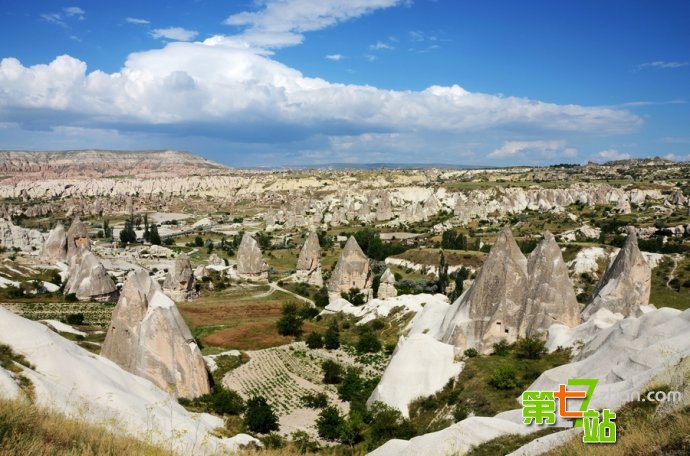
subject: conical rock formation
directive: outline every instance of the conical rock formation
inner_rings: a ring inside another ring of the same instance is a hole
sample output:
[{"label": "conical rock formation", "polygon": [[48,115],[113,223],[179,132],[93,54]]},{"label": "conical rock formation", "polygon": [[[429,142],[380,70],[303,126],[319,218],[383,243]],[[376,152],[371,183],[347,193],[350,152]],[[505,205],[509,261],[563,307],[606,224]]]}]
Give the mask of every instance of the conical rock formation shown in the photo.
[{"label": "conical rock formation", "polygon": [[62,223],[58,222],[54,228],[50,232],[44,244],[41,258],[43,261],[52,262],[65,261],[67,257],[67,239],[65,230]]},{"label": "conical rock formation", "polygon": [[255,281],[268,281],[268,265],[264,262],[262,254],[257,242],[249,233],[245,233],[242,239],[237,255],[237,272],[239,277],[243,279]]},{"label": "conical rock formation", "polygon": [[68,273],[68,280],[65,287],[65,294],[74,293],[79,300],[113,301],[117,299],[117,290],[111,278],[108,274],[105,268],[95,255],[84,247],[77,250],[70,258]]},{"label": "conical rock formation", "polygon": [[163,292],[175,301],[183,301],[193,297],[195,291],[194,287],[195,283],[194,272],[189,258],[185,255],[179,255],[175,260],[174,267],[168,271],[163,286]]},{"label": "conical rock formation", "polygon": [[133,374],[146,378],[175,397],[196,397],[211,392],[206,367],[199,348],[173,301],[163,293],[158,285],[144,270],[129,273],[126,280],[103,345],[101,354]]},{"label": "conical rock formation", "polygon": [[76,216],[67,232],[67,259],[70,260],[82,248],[89,250],[91,249],[91,242],[86,227],[78,217]]},{"label": "conical rock formation", "polygon": [[642,255],[638,247],[635,231],[632,227],[627,227],[627,238],[623,246],[600,280],[593,293],[591,301],[583,311],[581,316],[585,320],[602,308],[615,313],[621,313],[624,317],[641,315],[640,306],[648,305],[651,288],[651,269]]},{"label": "conical rock formation", "polygon": [[312,231],[308,235],[302,248],[298,259],[295,277],[296,281],[306,283],[320,287],[323,287],[323,281],[320,262],[321,249],[319,242],[318,235]]},{"label": "conical rock formation", "polygon": [[328,283],[329,299],[335,299],[339,298],[342,292],[347,292],[353,288],[358,288],[364,295],[367,300],[373,296],[372,285],[373,279],[368,257],[362,251],[355,238],[352,235],[348,240],[340,255],[339,259]]},{"label": "conical rock formation", "polygon": [[527,264],[529,283],[518,332],[521,337],[534,335],[538,333],[545,333],[552,324],[559,323],[572,328],[580,323],[579,307],[574,290],[568,274],[568,270],[562,256],[561,251],[552,234],[546,231],[543,239],[529,255]]},{"label": "conical rock formation", "polygon": [[377,292],[377,299],[386,299],[398,296],[397,295],[397,290],[395,287],[395,277],[389,268],[387,268],[381,277],[379,285]]}]

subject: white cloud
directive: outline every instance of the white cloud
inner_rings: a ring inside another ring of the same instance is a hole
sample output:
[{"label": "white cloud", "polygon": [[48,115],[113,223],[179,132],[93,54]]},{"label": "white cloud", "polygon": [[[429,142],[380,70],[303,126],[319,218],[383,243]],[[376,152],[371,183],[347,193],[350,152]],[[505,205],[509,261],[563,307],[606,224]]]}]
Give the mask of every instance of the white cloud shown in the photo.
[{"label": "white cloud", "polygon": [[252,12],[243,12],[232,15],[225,20],[226,24],[246,28],[238,39],[253,46],[268,48],[277,48],[299,44],[303,39],[303,33],[323,29],[348,20],[372,13],[376,10],[406,4],[404,0],[267,0],[259,3],[265,8]]},{"label": "white cloud", "polygon": [[83,19],[85,15],[85,11],[81,8],[76,6],[73,6],[69,7],[63,8],[63,10],[67,16],[71,17],[74,16],[78,17],[79,19]]},{"label": "white cloud", "polygon": [[170,27],[168,28],[161,28],[155,29],[150,32],[150,35],[154,38],[158,39],[162,38],[171,40],[176,41],[189,41],[198,35],[198,31],[188,30],[181,27]]},{"label": "white cloud", "polygon": [[371,50],[392,50],[395,48],[394,47],[390,45],[380,41],[379,41],[374,44],[370,45],[369,48]]},{"label": "white cloud", "polygon": [[654,62],[649,62],[638,65],[638,70],[646,68],[674,69],[684,67],[689,65],[689,62],[682,61],[652,61]]},{"label": "white cloud", "polygon": [[139,18],[127,17],[126,22],[137,25],[144,25],[151,24],[149,20]]},{"label": "white cloud", "polygon": [[565,157],[572,158],[577,156],[577,149],[572,147],[570,147],[563,150],[563,156]]},{"label": "white cloud", "polygon": [[345,58],[344,57],[342,54],[328,54],[330,55],[326,55],[325,58],[332,61],[339,61]]},{"label": "white cloud", "polygon": [[58,13],[44,13],[46,14],[41,14],[41,18],[45,21],[59,26],[67,28],[68,27],[66,23],[62,20],[62,15]]},{"label": "white cloud", "polygon": [[512,157],[526,153],[535,153],[542,158],[554,158],[559,152],[569,157],[576,155],[576,150],[573,148],[564,149],[565,141],[560,140],[554,141],[534,140],[536,141],[512,141],[504,143],[500,148],[495,150],[488,154],[488,158],[505,158]]},{"label": "white cloud", "polygon": [[683,156],[671,153],[670,154],[664,155],[663,158],[673,161],[677,162],[686,161],[690,161],[690,154]]},{"label": "white cloud", "polygon": [[607,149],[597,153],[597,157],[608,161],[623,160],[630,159],[631,155],[627,153],[621,152],[615,149]]}]

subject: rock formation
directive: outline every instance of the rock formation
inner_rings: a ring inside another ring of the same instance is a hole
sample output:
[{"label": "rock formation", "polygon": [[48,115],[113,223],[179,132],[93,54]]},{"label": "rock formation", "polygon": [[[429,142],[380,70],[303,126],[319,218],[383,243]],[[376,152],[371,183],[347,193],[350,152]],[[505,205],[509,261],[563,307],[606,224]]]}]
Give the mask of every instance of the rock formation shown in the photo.
[{"label": "rock formation", "polygon": [[175,397],[196,397],[211,392],[207,371],[200,350],[173,301],[161,292],[160,288],[144,269],[129,274],[124,284],[121,296],[114,311],[101,354],[133,374],[146,378]]},{"label": "rock formation", "polygon": [[38,253],[44,242],[44,235],[40,231],[33,229],[28,229],[14,225],[10,220],[0,219],[0,244],[7,249],[18,249],[24,252],[30,252],[35,251]]},{"label": "rock formation", "polygon": [[80,247],[72,256],[69,261],[68,278],[65,288],[65,294],[74,293],[79,300],[113,301],[117,299],[117,290],[111,278],[108,274],[105,268],[95,255],[84,247]]},{"label": "rock formation", "polygon": [[340,297],[342,292],[347,292],[353,288],[358,288],[364,295],[367,300],[371,298],[373,294],[372,285],[373,279],[368,257],[362,251],[355,238],[351,235],[342,251],[328,283],[329,299],[335,299]]},{"label": "rock formation", "polygon": [[173,268],[168,271],[163,286],[163,292],[175,301],[183,301],[192,298],[195,292],[194,286],[195,282],[194,273],[191,262],[187,256],[181,254],[176,259]]},{"label": "rock formation", "polygon": [[323,287],[323,281],[320,262],[320,258],[321,252],[318,235],[312,231],[308,235],[302,248],[298,259],[295,277],[296,281],[306,283],[320,287]]},{"label": "rock formation", "polygon": [[397,295],[397,290],[395,287],[395,277],[389,268],[387,268],[381,277],[379,285],[377,292],[377,299],[386,299],[398,296]]},{"label": "rock formation", "polygon": [[482,352],[489,352],[493,344],[505,338],[510,344],[519,338],[546,332],[551,324],[558,323],[573,327],[579,323],[578,306],[562,255],[551,233],[545,233],[544,238],[530,255],[529,260],[523,256],[508,227],[502,230],[471,287],[452,306],[442,322],[443,341],[461,348],[473,347]]},{"label": "rock formation", "polygon": [[82,248],[89,250],[91,249],[91,244],[86,227],[80,219],[79,217],[75,217],[70,227],[67,232],[67,259],[69,260]]},{"label": "rock formation", "polygon": [[582,316],[585,320],[602,308],[619,313],[626,317],[631,316],[637,316],[641,315],[640,306],[648,305],[651,288],[651,269],[640,252],[634,228],[627,227],[627,238],[623,246],[598,283],[592,295],[592,299],[582,312]]},{"label": "rock formation", "polygon": [[240,278],[253,281],[268,281],[268,265],[264,262],[261,251],[256,241],[249,233],[245,233],[240,244],[237,254],[237,273]]},{"label": "rock formation", "polygon": [[482,352],[490,351],[492,344],[504,338],[510,342],[517,340],[521,313],[528,281],[527,274],[527,260],[520,250],[512,235],[510,229],[506,226],[499,235],[470,289],[457,300],[451,307],[443,322],[444,333],[443,341],[461,347],[473,347]]},{"label": "rock formation", "polygon": [[65,230],[62,223],[58,222],[54,228],[50,232],[44,244],[41,260],[53,263],[54,262],[62,261],[66,260],[67,252],[67,239]]},{"label": "rock formation", "polygon": [[569,327],[574,327],[580,323],[579,307],[574,290],[568,274],[568,270],[562,256],[561,251],[552,234],[546,231],[543,239],[531,253],[528,258],[527,266],[529,281],[522,317],[518,330],[520,336],[530,336],[539,333],[545,334],[550,326],[555,323],[563,324]]}]

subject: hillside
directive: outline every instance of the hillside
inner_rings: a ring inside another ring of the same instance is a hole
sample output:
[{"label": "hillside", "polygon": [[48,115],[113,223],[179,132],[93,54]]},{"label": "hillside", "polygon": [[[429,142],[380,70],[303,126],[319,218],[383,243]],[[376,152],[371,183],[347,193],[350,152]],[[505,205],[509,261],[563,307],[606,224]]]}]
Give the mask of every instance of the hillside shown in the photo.
[{"label": "hillside", "polygon": [[83,177],[88,178],[113,177],[167,177],[197,174],[207,175],[227,171],[227,167],[205,159],[195,154],[170,150],[147,151],[74,150],[76,151],[54,151],[48,152],[26,151],[0,151],[0,180],[5,181],[50,179]]}]

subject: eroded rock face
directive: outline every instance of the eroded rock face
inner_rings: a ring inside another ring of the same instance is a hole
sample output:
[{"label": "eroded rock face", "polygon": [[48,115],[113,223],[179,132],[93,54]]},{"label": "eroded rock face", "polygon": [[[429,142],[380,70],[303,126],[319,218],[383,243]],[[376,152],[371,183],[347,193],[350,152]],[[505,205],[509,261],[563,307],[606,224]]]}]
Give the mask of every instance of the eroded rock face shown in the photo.
[{"label": "eroded rock face", "polygon": [[443,340],[462,349],[472,347],[484,353],[490,352],[493,344],[505,338],[510,344],[519,338],[545,333],[552,324],[558,323],[571,327],[579,325],[579,309],[574,290],[559,248],[552,234],[547,232],[543,239],[527,259],[520,250],[509,228],[505,228],[498,237],[471,287],[454,303],[442,322]]},{"label": "eroded rock face", "polygon": [[50,232],[44,244],[41,258],[44,261],[52,262],[65,261],[67,257],[67,239],[65,230],[62,223],[58,222],[54,228]]},{"label": "eroded rock face", "polygon": [[574,290],[568,274],[568,270],[562,256],[561,251],[552,234],[546,231],[543,239],[529,255],[527,264],[529,283],[519,328],[519,336],[530,336],[540,333],[545,334],[550,326],[555,323],[563,324],[569,327],[574,327],[580,323],[579,307]]},{"label": "eroded rock face", "polygon": [[191,263],[189,259],[186,255],[179,255],[176,259],[173,268],[167,274],[163,285],[163,289],[166,295],[176,301],[183,301],[194,297],[195,291],[195,284],[194,271]]},{"label": "eroded rock face", "polygon": [[67,259],[70,259],[81,249],[91,250],[91,243],[86,226],[82,222],[79,217],[75,217],[70,227],[67,232]]},{"label": "eroded rock face", "polygon": [[377,299],[386,299],[398,296],[397,295],[397,290],[395,287],[395,277],[388,267],[383,274],[380,279],[380,283],[377,292]]},{"label": "eroded rock face", "polygon": [[444,335],[443,341],[461,347],[473,347],[482,352],[489,352],[493,344],[504,338],[511,343],[517,339],[523,305],[528,282],[527,277],[527,260],[520,250],[512,235],[510,229],[506,227],[499,235],[471,287],[451,307],[443,322]]},{"label": "eroded rock face", "polygon": [[103,345],[101,355],[108,358],[126,370],[149,380],[175,397],[196,397],[211,392],[206,367],[199,349],[173,301],[163,293],[158,285],[144,270],[129,273],[126,280]]},{"label": "eroded rock face", "polygon": [[44,234],[37,230],[33,229],[27,229],[13,224],[10,220],[0,219],[0,245],[8,249],[16,248],[24,252],[39,252],[44,242]]},{"label": "eroded rock face", "polygon": [[256,240],[248,233],[245,233],[240,244],[237,255],[237,272],[240,278],[255,281],[268,281],[268,265],[264,262],[261,251]]},{"label": "eroded rock face", "polygon": [[68,273],[68,278],[65,288],[65,294],[75,293],[77,298],[81,300],[114,301],[117,299],[118,295],[114,282],[108,274],[104,266],[92,252],[84,247],[80,247],[70,258]]},{"label": "eroded rock face", "polygon": [[365,299],[369,299],[373,296],[372,285],[373,279],[368,257],[363,252],[359,246],[355,238],[351,236],[348,240],[340,255],[339,259],[328,283],[328,289],[330,298],[335,299],[339,298],[342,292],[347,292],[353,288],[357,288],[364,294]]},{"label": "eroded rock face", "polygon": [[311,231],[308,235],[302,248],[298,259],[295,277],[296,281],[306,283],[320,287],[323,287],[323,281],[320,262],[321,251],[318,236],[315,232]]},{"label": "eroded rock face", "polygon": [[604,308],[612,312],[621,313],[624,317],[641,315],[640,306],[648,305],[651,288],[651,269],[642,255],[638,247],[635,231],[632,227],[627,227],[627,238],[623,246],[596,286],[590,302],[582,312],[582,318],[586,320],[600,309]]}]

